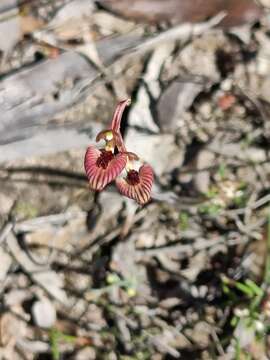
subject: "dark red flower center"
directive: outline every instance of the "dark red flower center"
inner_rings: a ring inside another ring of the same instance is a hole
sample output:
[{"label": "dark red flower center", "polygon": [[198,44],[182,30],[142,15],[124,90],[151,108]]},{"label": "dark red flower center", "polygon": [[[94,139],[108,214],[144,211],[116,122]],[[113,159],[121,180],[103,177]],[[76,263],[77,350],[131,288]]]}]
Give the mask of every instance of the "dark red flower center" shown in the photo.
[{"label": "dark red flower center", "polygon": [[103,149],[102,149],[99,157],[96,162],[96,165],[99,167],[103,167],[101,168],[106,169],[109,163],[114,157],[113,153],[111,151],[107,151]]},{"label": "dark red flower center", "polygon": [[140,180],[138,172],[135,170],[130,170],[128,173],[127,177],[127,181],[129,184],[134,186],[135,185],[139,184]]}]

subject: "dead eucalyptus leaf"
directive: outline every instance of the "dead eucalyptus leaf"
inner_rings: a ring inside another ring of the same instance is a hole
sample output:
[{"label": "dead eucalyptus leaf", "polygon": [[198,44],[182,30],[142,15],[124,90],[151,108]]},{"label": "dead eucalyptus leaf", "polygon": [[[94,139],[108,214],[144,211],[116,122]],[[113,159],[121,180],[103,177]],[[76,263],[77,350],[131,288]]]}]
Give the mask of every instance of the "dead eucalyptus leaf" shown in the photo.
[{"label": "dead eucalyptus leaf", "polygon": [[201,22],[213,16],[222,11],[226,11],[228,14],[226,18],[221,22],[221,26],[227,27],[240,25],[258,20],[262,12],[261,8],[251,0],[207,0],[197,0],[193,1],[187,0],[129,0],[98,0],[102,5],[128,18],[140,21],[153,23],[166,22],[180,23],[189,22]]}]

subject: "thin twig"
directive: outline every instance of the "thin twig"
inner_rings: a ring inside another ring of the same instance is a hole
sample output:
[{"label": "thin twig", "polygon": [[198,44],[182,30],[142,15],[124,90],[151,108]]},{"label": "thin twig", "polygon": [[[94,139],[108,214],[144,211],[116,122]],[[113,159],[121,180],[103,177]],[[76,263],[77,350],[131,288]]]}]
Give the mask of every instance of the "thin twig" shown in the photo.
[{"label": "thin twig", "polygon": [[0,245],[4,242],[11,231],[13,229],[14,225],[12,222],[8,222],[1,231],[0,234]]},{"label": "thin twig", "polygon": [[162,43],[166,43],[169,41],[176,41],[185,40],[194,36],[198,36],[203,34],[203,33],[216,26],[223,20],[226,15],[226,12],[221,12],[213,17],[208,21],[196,24],[190,24],[188,23],[180,25],[168,30],[161,33],[150,39],[145,40],[144,42],[138,45],[131,50],[127,56],[134,56],[134,54],[143,54],[154,49],[156,46],[160,46]]},{"label": "thin twig", "polygon": [[[254,202],[250,207],[251,210],[255,210],[269,203],[270,201],[270,194],[268,194],[266,195],[258,200],[259,201]],[[223,215],[233,215],[231,216],[238,215],[243,215],[245,214],[247,210],[245,206],[244,208],[241,208],[233,210],[229,210],[221,211],[220,214]]]}]

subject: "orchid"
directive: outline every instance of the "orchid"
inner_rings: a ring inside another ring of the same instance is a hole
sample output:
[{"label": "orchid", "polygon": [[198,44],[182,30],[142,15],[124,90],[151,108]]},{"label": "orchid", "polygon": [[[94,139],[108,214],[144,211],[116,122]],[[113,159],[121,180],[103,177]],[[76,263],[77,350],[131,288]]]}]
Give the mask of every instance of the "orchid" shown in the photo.
[{"label": "orchid", "polygon": [[[103,190],[108,184],[115,180],[117,188],[122,195],[135,200],[139,205],[144,205],[150,200],[152,187],[154,178],[154,174],[150,165],[146,164],[142,165],[138,170],[135,169],[134,162],[139,161],[139,157],[135,154],[127,151],[120,131],[122,115],[126,107],[131,103],[130,98],[119,103],[114,113],[110,128],[99,133],[96,138],[96,143],[103,139],[105,142],[105,146],[99,149],[92,145],[88,147],[85,155],[84,164],[87,177],[89,181],[89,185],[92,190],[99,191]],[[125,177],[119,177],[125,169],[126,173]]]},{"label": "orchid", "polygon": [[132,169],[128,171],[126,178],[120,178],[116,179],[116,184],[119,191],[122,195],[126,196],[135,200],[142,205],[146,203],[150,200],[151,194],[151,190],[153,182],[154,174],[153,176],[153,171],[150,165],[146,164],[140,167],[139,171]]},{"label": "orchid", "polygon": [[85,157],[84,163],[86,174],[88,178],[90,187],[93,191],[94,190],[100,191],[104,189],[106,185],[113,181],[122,171],[125,167],[127,160],[127,154],[120,152],[117,155],[114,150],[118,148],[117,134],[112,130],[108,130],[98,134],[96,140],[97,141],[104,139],[106,144],[105,147],[106,148],[98,149],[94,146],[89,146],[86,152]]}]

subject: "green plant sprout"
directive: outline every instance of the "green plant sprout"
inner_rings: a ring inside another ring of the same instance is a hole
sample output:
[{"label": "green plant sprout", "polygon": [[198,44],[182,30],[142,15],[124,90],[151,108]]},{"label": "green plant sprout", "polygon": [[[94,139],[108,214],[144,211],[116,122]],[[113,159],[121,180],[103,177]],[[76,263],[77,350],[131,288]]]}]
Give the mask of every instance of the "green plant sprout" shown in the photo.
[{"label": "green plant sprout", "polygon": [[189,214],[186,212],[181,212],[179,215],[179,224],[180,230],[184,231],[188,229],[189,225]]},{"label": "green plant sprout", "polygon": [[92,289],[87,292],[85,296],[86,300],[92,300],[93,298],[97,298],[107,293],[109,293],[115,288],[122,288],[125,290],[129,297],[133,297],[136,295],[137,283],[136,278],[121,279],[116,273],[109,273],[107,276],[106,281],[107,285],[101,288],[97,289]]},{"label": "green plant sprout", "polygon": [[226,178],[228,170],[226,165],[225,163],[221,163],[219,166],[218,171],[217,170],[219,177],[222,179],[220,180],[224,180]]},{"label": "green plant sprout", "polygon": [[236,308],[230,323],[234,330],[235,339],[235,359],[253,359],[252,355],[247,351],[249,349],[243,348],[237,336],[236,337],[237,331],[245,332],[255,339],[253,341],[260,342],[264,347],[265,335],[270,331],[270,318],[269,313],[267,313],[266,307],[270,307],[270,303],[269,294],[267,297],[267,290],[270,285],[270,213],[267,220],[267,253],[263,280],[261,285],[259,287],[252,279],[246,279],[243,281],[235,281],[225,276],[221,276],[223,293],[227,295],[232,304],[240,304],[244,302],[246,303]]},{"label": "green plant sprout", "polygon": [[72,343],[72,344],[76,341],[76,337],[74,336],[69,335],[65,334],[58,330],[54,328],[52,328],[49,333],[50,343],[53,360],[60,360],[61,356],[59,345],[60,342]]},{"label": "green plant sprout", "polygon": [[219,215],[220,212],[223,208],[224,207],[220,204],[213,201],[208,201],[208,202],[204,204],[199,207],[199,212],[202,214],[212,216],[214,217]]}]

